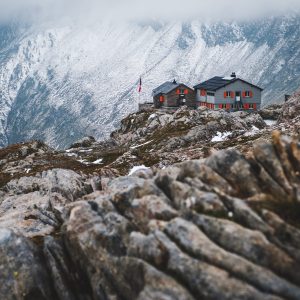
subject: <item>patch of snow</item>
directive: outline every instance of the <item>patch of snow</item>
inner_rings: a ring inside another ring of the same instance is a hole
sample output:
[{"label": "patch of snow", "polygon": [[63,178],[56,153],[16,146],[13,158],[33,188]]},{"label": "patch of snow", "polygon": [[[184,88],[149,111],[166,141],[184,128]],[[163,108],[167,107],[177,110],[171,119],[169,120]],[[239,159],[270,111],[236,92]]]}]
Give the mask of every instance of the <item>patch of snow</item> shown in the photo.
[{"label": "patch of snow", "polygon": [[146,165],[142,165],[140,166],[134,166],[130,171],[128,175],[129,176],[130,176],[136,172],[140,170],[147,170],[151,168],[144,166]]},{"label": "patch of snow", "polygon": [[31,168],[27,168],[29,169],[25,169],[25,172],[28,174],[31,170]]},{"label": "patch of snow", "polygon": [[228,216],[229,218],[233,218],[233,212],[228,212]]},{"label": "patch of snow", "polygon": [[77,154],[75,153],[67,153],[67,156],[72,157],[77,157]]},{"label": "patch of snow", "polygon": [[84,149],[79,151],[80,153],[91,152],[94,150],[92,149]]},{"label": "patch of snow", "polygon": [[103,160],[102,158],[97,160],[91,163],[95,164],[101,164]]},{"label": "patch of snow", "polygon": [[196,197],[192,197],[194,196],[190,197],[185,200],[185,206],[188,208],[190,208],[196,204]]},{"label": "patch of snow", "polygon": [[220,133],[222,132],[217,132],[217,135],[212,138],[211,142],[218,142],[225,141],[227,138],[229,136],[233,133],[231,132],[226,132]]},{"label": "patch of snow", "polygon": [[152,140],[145,143],[138,145],[130,147],[130,149],[134,149],[139,148],[143,146],[151,143],[152,141]]},{"label": "patch of snow", "polygon": [[158,115],[154,113],[155,114],[151,114],[148,119],[149,120],[153,119]]},{"label": "patch of snow", "polygon": [[253,125],[252,126],[251,130],[245,133],[244,136],[253,136],[257,134],[260,130],[260,129]]},{"label": "patch of snow", "polygon": [[91,164],[89,162],[83,159],[79,159],[81,160],[76,160],[79,162],[83,164],[87,165]]},{"label": "patch of snow", "polygon": [[268,126],[272,126],[277,124],[277,121],[275,120],[264,120],[264,121]]}]

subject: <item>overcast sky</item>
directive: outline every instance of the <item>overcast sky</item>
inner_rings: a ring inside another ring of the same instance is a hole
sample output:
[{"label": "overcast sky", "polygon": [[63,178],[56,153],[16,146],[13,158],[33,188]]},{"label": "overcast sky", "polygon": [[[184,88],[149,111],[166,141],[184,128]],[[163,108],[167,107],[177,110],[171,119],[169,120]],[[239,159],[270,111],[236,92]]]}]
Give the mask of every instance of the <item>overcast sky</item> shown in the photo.
[{"label": "overcast sky", "polygon": [[25,15],[36,17],[59,17],[63,16],[94,17],[100,18],[104,16],[109,15],[114,18],[123,19],[143,19],[147,18],[156,19],[183,19],[187,18],[198,19],[223,20],[254,18],[265,16],[282,15],[291,12],[300,11],[300,0],[0,0],[0,17],[9,19],[12,16],[21,12]]}]

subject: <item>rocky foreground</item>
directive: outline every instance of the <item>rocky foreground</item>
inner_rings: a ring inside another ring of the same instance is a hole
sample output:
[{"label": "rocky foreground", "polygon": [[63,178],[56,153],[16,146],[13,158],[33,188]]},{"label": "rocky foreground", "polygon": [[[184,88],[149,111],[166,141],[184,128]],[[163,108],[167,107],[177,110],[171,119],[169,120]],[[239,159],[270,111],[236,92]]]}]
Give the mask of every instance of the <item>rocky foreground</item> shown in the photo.
[{"label": "rocky foreground", "polygon": [[[125,119],[120,130],[114,133],[109,141],[98,143],[91,138],[80,141],[65,152],[58,152],[39,142],[15,145],[0,151],[0,299],[71,299],[129,300],[214,299],[300,299],[300,144],[298,139],[300,120],[300,97],[296,95],[282,109],[277,124],[268,126],[259,115],[239,113],[231,115],[225,112],[191,111],[184,109],[169,115],[158,112],[143,112]],[[129,176],[123,176],[136,164],[142,163],[153,168],[138,171]]]}]

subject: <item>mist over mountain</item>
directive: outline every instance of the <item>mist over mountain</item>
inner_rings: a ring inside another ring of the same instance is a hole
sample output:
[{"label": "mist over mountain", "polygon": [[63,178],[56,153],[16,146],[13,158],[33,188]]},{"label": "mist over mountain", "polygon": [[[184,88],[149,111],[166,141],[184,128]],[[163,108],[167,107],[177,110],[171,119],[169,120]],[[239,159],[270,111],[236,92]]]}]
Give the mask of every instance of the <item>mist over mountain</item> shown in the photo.
[{"label": "mist over mountain", "polygon": [[176,21],[172,20],[154,21],[140,21],[101,19],[88,22],[60,21],[50,19],[32,23],[10,22],[2,22],[0,29],[0,146],[31,139],[40,139],[55,147],[64,148],[79,138],[90,134],[99,139],[104,139],[116,128],[123,117],[137,109],[138,102],[137,85],[140,75],[143,79],[143,90],[141,102],[151,101],[151,90],[163,82],[174,78],[192,86],[212,76],[230,74],[233,70],[241,77],[265,88],[263,98],[264,104],[279,101],[285,93],[291,93],[300,87],[300,16],[296,13],[290,13],[284,16],[265,17],[258,20],[238,21]]}]

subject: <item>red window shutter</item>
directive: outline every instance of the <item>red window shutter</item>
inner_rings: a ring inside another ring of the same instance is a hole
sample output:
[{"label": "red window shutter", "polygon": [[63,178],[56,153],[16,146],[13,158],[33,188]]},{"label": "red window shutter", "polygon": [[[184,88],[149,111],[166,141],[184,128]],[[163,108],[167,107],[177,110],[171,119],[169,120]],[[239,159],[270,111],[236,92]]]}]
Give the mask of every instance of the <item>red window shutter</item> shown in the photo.
[{"label": "red window shutter", "polygon": [[180,94],[180,90],[178,88],[176,91],[176,94],[180,95],[178,94]]},{"label": "red window shutter", "polygon": [[160,102],[164,102],[164,96],[160,96]]},{"label": "red window shutter", "polygon": [[253,92],[251,90],[250,92],[250,98],[254,97],[253,96]]},{"label": "red window shutter", "polygon": [[222,109],[222,104],[219,104],[219,108]]},{"label": "red window shutter", "polygon": [[246,96],[246,92],[244,90],[242,93],[242,97],[245,98]]},{"label": "red window shutter", "polygon": [[229,110],[231,106],[232,105],[228,104],[226,105],[226,109],[228,109]]},{"label": "red window shutter", "polygon": [[257,110],[255,109],[257,109],[257,104],[255,102],[253,105],[253,109]]},{"label": "red window shutter", "polygon": [[184,94],[188,94],[188,89],[185,89]]},{"label": "red window shutter", "polygon": [[234,98],[235,94],[234,92],[231,92],[231,98]]},{"label": "red window shutter", "polygon": [[249,104],[246,104],[244,105],[245,109],[249,109]]},{"label": "red window shutter", "polygon": [[224,98],[227,98],[227,92],[225,90],[224,94]]},{"label": "red window shutter", "polygon": [[200,93],[201,96],[206,96],[206,91],[205,90],[201,90]]}]

